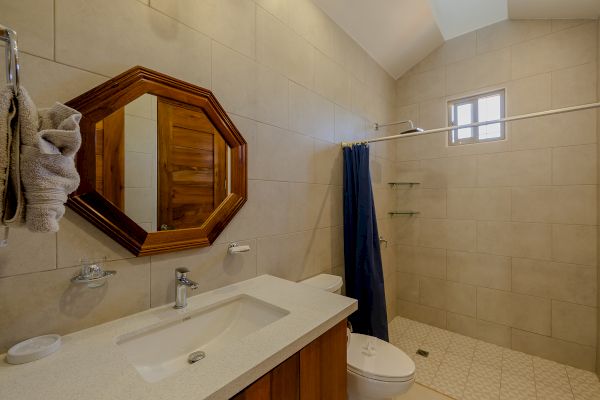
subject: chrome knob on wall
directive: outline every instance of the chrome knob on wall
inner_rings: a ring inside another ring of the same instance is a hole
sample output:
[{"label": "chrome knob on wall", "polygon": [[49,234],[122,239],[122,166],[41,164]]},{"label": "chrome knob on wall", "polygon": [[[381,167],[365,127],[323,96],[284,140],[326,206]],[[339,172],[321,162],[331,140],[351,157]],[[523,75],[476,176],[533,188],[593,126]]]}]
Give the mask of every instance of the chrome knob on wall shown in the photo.
[{"label": "chrome knob on wall", "polygon": [[379,236],[379,240],[380,244],[383,243],[384,243],[384,244],[387,249],[388,245],[388,241],[383,238],[383,236]]}]

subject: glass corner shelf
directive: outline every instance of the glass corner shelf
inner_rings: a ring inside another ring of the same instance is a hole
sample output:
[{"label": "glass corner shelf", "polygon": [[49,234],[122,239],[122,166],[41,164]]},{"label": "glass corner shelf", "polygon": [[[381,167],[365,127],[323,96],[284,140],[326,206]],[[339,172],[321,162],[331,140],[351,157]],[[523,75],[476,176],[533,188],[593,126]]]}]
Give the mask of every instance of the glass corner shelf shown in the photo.
[{"label": "glass corner shelf", "polygon": [[406,215],[411,216],[420,214],[420,212],[418,211],[392,211],[387,213],[392,216],[401,215]]},{"label": "glass corner shelf", "polygon": [[419,182],[388,182],[389,185],[393,187],[400,186],[407,186],[412,187],[421,183]]}]

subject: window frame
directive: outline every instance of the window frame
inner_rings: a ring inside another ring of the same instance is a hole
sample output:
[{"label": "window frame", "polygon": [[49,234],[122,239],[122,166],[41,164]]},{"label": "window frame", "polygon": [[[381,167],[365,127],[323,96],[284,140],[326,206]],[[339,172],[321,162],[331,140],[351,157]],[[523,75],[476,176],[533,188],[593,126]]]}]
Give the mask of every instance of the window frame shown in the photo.
[{"label": "window frame", "polygon": [[[467,104],[471,104],[471,117],[472,123],[483,122],[479,120],[478,100],[483,98],[490,97],[496,94],[500,96],[500,119],[505,118],[506,103],[506,90],[503,88],[465,97],[453,99],[448,101],[447,106],[448,126],[457,126],[452,119],[452,116],[456,114],[458,106]],[[473,133],[470,138],[458,139],[458,129],[448,130],[448,145],[450,146],[498,141],[506,139],[506,131],[505,122],[500,122],[500,136],[492,138],[480,138],[480,130],[481,126],[476,127],[472,127]]]}]

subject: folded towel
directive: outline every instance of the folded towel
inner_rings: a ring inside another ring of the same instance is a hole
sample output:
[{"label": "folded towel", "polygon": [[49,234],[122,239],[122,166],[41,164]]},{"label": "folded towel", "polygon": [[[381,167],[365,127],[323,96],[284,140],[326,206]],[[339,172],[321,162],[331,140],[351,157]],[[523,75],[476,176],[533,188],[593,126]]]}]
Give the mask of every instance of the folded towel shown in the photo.
[{"label": "folded towel", "polygon": [[78,111],[57,102],[52,108],[37,111],[25,89],[21,88],[18,96],[18,114],[21,137],[21,157],[20,162],[22,183],[26,201],[25,214],[26,226],[33,232],[56,232],[59,228],[58,222],[64,214],[68,194],[72,193],[79,185],[79,176],[75,166],[74,157],[81,144],[81,137],[79,127],[81,115]]},{"label": "folded towel", "polygon": [[20,224],[22,220],[23,196],[21,189],[20,171],[19,164],[19,152],[20,140],[18,120],[16,117],[17,112],[16,101],[12,87],[6,86],[0,89],[0,226],[6,226],[16,224]]}]

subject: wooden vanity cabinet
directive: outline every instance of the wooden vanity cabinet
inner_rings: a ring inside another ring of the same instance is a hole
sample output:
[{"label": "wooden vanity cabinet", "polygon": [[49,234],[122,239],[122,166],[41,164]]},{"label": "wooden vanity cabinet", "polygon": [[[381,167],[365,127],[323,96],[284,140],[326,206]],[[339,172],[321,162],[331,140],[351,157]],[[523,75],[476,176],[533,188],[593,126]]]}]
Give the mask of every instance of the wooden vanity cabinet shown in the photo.
[{"label": "wooden vanity cabinet", "polygon": [[346,400],[346,370],[347,366],[346,327],[346,320],[343,320],[331,329],[269,372],[234,397],[233,400]]}]

